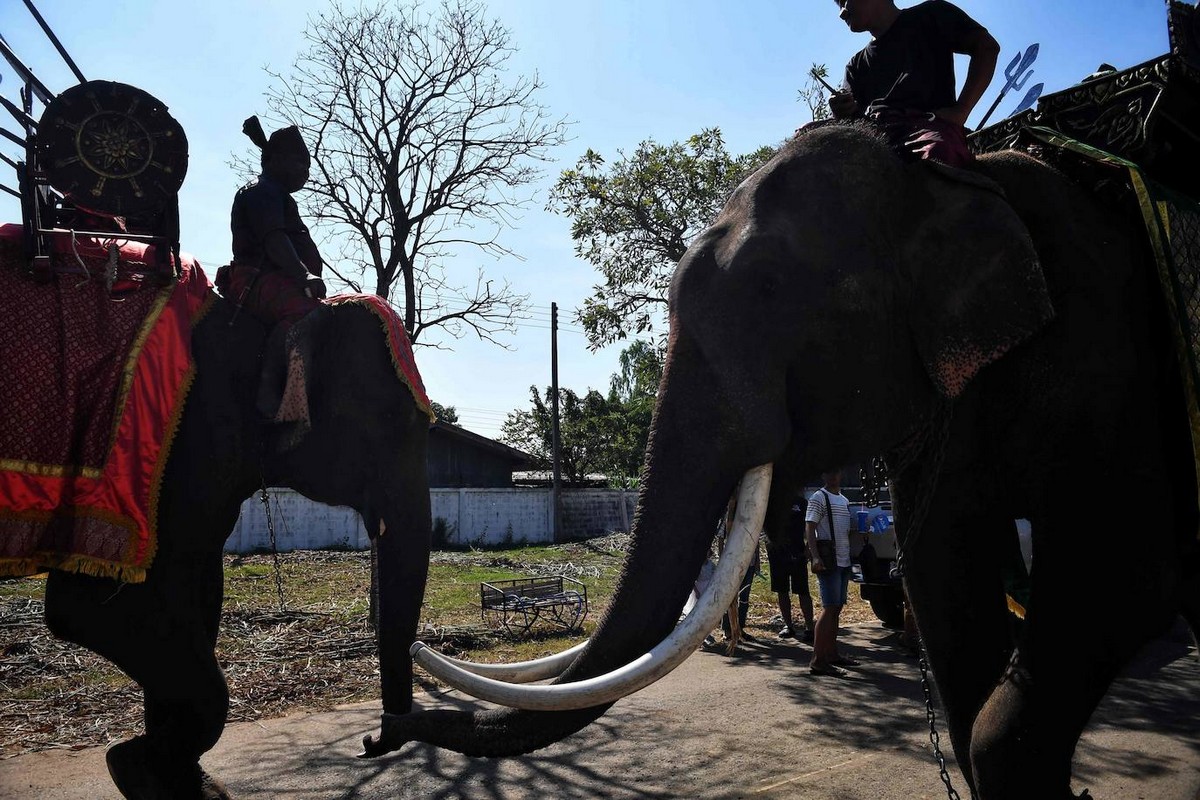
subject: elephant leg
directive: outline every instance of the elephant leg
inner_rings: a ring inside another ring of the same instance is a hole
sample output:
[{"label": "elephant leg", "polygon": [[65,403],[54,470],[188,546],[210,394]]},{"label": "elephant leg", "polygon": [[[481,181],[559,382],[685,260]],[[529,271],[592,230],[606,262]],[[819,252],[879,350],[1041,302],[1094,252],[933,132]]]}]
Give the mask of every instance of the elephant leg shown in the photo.
[{"label": "elephant leg", "polygon": [[950,514],[938,514],[936,498],[928,518],[905,561],[905,587],[946,715],[946,723],[957,759],[966,780],[974,787],[977,777],[972,774],[970,756],[974,721],[1009,661],[1012,650],[1011,628],[1006,615],[1000,557],[1005,536],[1015,536],[1012,520],[985,518],[946,518]]},{"label": "elephant leg", "polygon": [[210,800],[227,796],[222,786],[202,771],[197,760],[220,739],[229,706],[228,690],[214,653],[221,600],[221,558],[181,558],[160,553],[157,568],[145,584],[125,585],[81,575],[52,573],[47,586],[47,621],[52,631],[109,659],[144,689],[145,734],[112,747],[107,754],[110,775],[125,797],[142,799],[195,798]]},{"label": "elephant leg", "polygon": [[[406,454],[399,473],[405,476],[402,485],[394,489],[383,511],[386,530],[376,541],[379,579],[379,594],[377,627],[380,651],[381,693],[384,714],[406,714],[411,711],[413,667],[408,651],[416,638],[427,577],[431,542],[431,519],[424,447],[413,447]],[[426,425],[423,415],[419,424]]]},{"label": "elephant leg", "polygon": [[[1177,583],[1169,575],[1165,546],[1155,552],[1153,531],[1169,531],[1170,521],[1147,509],[1144,530],[1136,546],[1122,547],[1117,559],[1128,586],[1140,587],[1131,599],[1115,596],[1112,584],[1097,580],[1095,576],[1112,574],[1114,550],[1094,543],[1128,541],[1129,520],[1114,517],[1091,520],[1082,546],[1062,546],[1063,537],[1075,535],[1077,524],[1066,515],[1034,520],[1034,565],[1031,599],[1022,640],[1007,671],[978,717],[973,731],[971,756],[981,798],[1071,797],[1071,765],[1077,741],[1095,709],[1121,669],[1145,643],[1168,629],[1177,611],[1168,599]],[[1038,537],[1036,531],[1049,531],[1050,535]],[[1065,490],[1063,496],[1080,496]]]}]

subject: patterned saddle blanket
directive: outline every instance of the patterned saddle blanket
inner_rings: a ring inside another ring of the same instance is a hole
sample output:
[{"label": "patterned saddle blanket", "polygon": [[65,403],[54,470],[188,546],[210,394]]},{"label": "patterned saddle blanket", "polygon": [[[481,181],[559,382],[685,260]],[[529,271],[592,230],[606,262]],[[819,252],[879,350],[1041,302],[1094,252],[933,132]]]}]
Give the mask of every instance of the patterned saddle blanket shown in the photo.
[{"label": "patterned saddle blanket", "polygon": [[113,286],[114,257],[124,266],[153,265],[152,249],[134,242],[83,240],[58,242],[53,257],[55,274],[48,283],[36,283],[20,274],[24,259],[21,225],[0,225],[0,313],[7,324],[0,336],[0,501],[0,576],[28,575],[51,567],[140,582],[154,557],[157,499],[164,465],[192,375],[191,332],[213,295],[201,267],[189,256],[182,257],[181,278],[167,286],[134,282]]}]

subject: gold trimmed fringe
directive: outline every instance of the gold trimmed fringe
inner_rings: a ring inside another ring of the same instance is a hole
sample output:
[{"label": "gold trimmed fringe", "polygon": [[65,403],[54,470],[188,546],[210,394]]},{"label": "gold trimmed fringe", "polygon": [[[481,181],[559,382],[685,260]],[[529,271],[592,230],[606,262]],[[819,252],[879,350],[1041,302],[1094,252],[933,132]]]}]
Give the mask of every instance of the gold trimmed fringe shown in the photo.
[{"label": "gold trimmed fringe", "polygon": [[34,558],[6,558],[0,560],[0,577],[25,577],[37,574],[42,571],[41,562]]},{"label": "gold trimmed fringe", "polygon": [[75,555],[64,558],[54,557],[10,559],[0,559],[0,577],[31,577],[52,569],[104,578],[111,578],[124,583],[143,583],[146,578],[146,569],[142,567],[79,555]]},{"label": "gold trimmed fringe", "polygon": [[190,392],[196,376],[195,364],[193,363],[186,372],[180,384],[179,393],[165,429],[156,465],[152,474],[148,516],[149,537],[146,556],[144,563],[147,569],[151,566],[156,555],[157,547],[158,515],[162,484],[166,465],[170,457]]},{"label": "gold trimmed fringe", "polygon": [[177,282],[159,290],[159,294],[143,322],[126,358],[122,371],[121,383],[117,396],[113,425],[106,453],[110,453],[115,445],[128,396],[135,379],[136,367],[149,336],[153,330],[177,286]]},{"label": "gold trimmed fringe", "polygon": [[91,479],[98,479],[102,474],[102,469],[93,467],[80,467],[72,465],[52,465],[35,462],[7,459],[0,459],[0,471],[14,472],[42,477],[72,477],[79,476]]}]

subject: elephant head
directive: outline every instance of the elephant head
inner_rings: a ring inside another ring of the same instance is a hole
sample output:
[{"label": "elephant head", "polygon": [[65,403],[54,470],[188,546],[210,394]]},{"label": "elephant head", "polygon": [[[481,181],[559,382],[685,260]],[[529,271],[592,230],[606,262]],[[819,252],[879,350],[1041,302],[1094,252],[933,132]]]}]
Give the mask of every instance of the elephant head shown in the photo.
[{"label": "elephant head", "polygon": [[[477,756],[525,753],[552,743],[600,716],[613,696],[575,692],[571,686],[605,684],[646,663],[655,672],[660,644],[671,632],[716,530],[716,522],[743,474],[762,480],[761,466],[775,464],[772,505],[831,464],[851,463],[881,452],[905,438],[939,397],[956,398],[976,373],[1043,326],[1052,313],[1031,240],[997,185],[977,175],[897,159],[871,130],[841,124],[802,133],[737,189],[711,227],[699,235],[680,262],[671,286],[669,339],[633,528],[633,542],[611,604],[587,647],[551,686],[491,693],[477,682],[469,684],[488,698],[523,706],[526,710],[421,712],[388,721],[382,741],[366,743],[372,755],[415,739]],[[700,629],[681,646],[689,653],[708,630]],[[431,663],[431,670],[446,674],[445,664]]]}]

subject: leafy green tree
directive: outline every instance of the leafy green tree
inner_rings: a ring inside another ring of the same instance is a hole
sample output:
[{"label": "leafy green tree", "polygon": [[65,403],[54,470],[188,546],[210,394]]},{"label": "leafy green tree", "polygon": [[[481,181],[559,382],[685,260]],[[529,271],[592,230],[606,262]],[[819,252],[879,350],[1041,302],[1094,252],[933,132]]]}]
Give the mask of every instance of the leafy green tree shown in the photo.
[{"label": "leafy green tree", "polygon": [[438,420],[457,425],[459,420],[457,413],[456,408],[452,406],[447,407],[437,402],[431,402],[431,406]]},{"label": "leafy green tree", "polygon": [[[587,474],[606,474],[611,485],[627,487],[635,483],[643,461],[658,384],[662,374],[662,353],[646,340],[637,340],[620,355],[621,371],[613,375],[607,398],[592,388],[582,397],[570,389],[560,388],[560,425],[562,472],[568,485],[580,485]],[[534,456],[536,469],[549,469],[552,465],[552,393],[549,386],[541,396],[535,387],[531,387],[531,409],[511,412],[502,427],[502,440]]]},{"label": "leafy green tree", "polygon": [[[559,387],[560,434],[560,463],[563,479],[567,485],[582,486],[587,475],[604,472],[610,460],[608,443],[619,420],[606,398],[595,390],[589,390],[582,398],[572,390]],[[548,386],[540,396],[536,386],[530,386],[532,406],[530,410],[510,412],[502,426],[501,441],[526,452],[534,457],[534,468],[551,469],[553,464],[552,433],[552,389]]]},{"label": "leafy green tree", "polygon": [[590,148],[572,169],[564,170],[553,188],[548,208],[571,218],[576,253],[599,271],[603,280],[576,313],[594,350],[634,334],[662,331],[668,286],[676,264],[694,237],[710,224],[728,197],[745,176],[766,162],[776,152],[769,146],[739,157],[728,153],[718,128],[709,128],[683,141],[664,145],[649,139],[641,142],[630,156],[623,153],[610,166],[601,155]]},{"label": "leafy green tree", "polygon": [[657,391],[663,369],[663,352],[646,340],[635,340],[619,357],[621,370],[611,377],[609,399],[610,406],[620,411],[621,423],[614,426],[609,446],[609,474],[612,482],[625,486],[632,486],[639,475],[644,458]]},{"label": "leafy green tree", "polygon": [[642,338],[634,341],[619,354],[620,371],[611,377],[610,386],[610,396],[615,396],[623,404],[642,397],[655,398],[663,370],[663,352],[650,342]]}]

